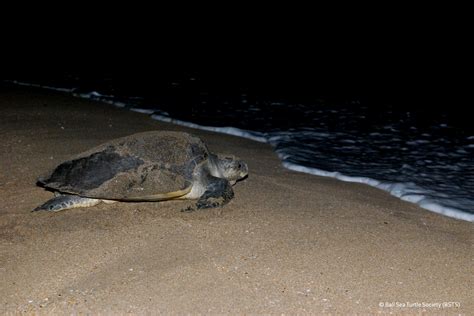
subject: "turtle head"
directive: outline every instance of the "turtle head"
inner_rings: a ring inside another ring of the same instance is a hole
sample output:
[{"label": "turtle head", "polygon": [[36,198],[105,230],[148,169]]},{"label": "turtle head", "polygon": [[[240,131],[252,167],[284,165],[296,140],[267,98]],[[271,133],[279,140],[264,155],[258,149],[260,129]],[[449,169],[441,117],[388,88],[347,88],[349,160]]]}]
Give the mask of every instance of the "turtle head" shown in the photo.
[{"label": "turtle head", "polygon": [[247,176],[248,172],[248,167],[246,163],[242,160],[237,157],[230,155],[217,154],[216,164],[220,177],[226,179],[233,185],[237,181]]}]

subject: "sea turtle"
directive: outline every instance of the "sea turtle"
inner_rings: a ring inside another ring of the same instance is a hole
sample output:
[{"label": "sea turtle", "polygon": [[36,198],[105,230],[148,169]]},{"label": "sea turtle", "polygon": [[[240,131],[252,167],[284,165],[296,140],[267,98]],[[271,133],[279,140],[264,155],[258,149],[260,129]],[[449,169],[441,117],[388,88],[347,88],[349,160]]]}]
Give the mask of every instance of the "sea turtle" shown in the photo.
[{"label": "sea turtle", "polygon": [[223,206],[234,197],[232,186],[239,180],[247,176],[248,170],[247,164],[234,156],[211,153],[201,139],[189,133],[169,131],[150,131],[113,140],[78,155],[74,158],[59,165],[50,173],[38,179],[38,185],[55,192],[56,196],[33,210],[58,211],[73,208],[94,206],[103,201],[107,203],[118,201],[158,201],[174,199],[198,199],[196,206],[199,209]]}]

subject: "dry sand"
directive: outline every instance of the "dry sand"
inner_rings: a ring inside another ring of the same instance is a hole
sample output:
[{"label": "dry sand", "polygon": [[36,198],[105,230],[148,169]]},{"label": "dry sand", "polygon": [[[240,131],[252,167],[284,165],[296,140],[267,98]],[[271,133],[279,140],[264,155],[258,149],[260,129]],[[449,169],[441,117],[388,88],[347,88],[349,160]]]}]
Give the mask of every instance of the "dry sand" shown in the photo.
[{"label": "dry sand", "polygon": [[[0,151],[0,309],[1,313],[34,312],[47,314],[82,313],[102,314],[209,313],[261,313],[270,314],[291,313],[421,313],[474,313],[472,269],[473,249],[473,225],[425,211],[415,205],[397,199],[384,192],[365,185],[349,183],[289,171],[281,167],[280,162],[269,146],[240,138],[179,127],[151,120],[147,116],[102,104],[40,90],[4,87],[0,91],[0,133],[2,140]],[[175,201],[156,203],[120,203],[54,213],[29,211],[53,195],[34,184],[36,177],[71,156],[108,140],[137,132],[158,129],[191,131],[202,137],[213,151],[236,153],[248,162],[251,176],[234,187],[236,198],[224,208],[189,213],[179,211],[191,202]],[[428,303],[458,302],[440,309]]]}]

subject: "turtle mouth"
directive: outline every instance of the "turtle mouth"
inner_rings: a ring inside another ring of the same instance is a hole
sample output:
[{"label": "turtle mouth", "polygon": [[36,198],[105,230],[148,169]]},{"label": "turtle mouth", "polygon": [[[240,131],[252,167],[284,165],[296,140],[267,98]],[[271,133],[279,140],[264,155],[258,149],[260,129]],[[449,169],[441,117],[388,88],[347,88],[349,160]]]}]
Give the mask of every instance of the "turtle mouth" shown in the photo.
[{"label": "turtle mouth", "polygon": [[247,177],[248,179],[248,174],[243,174],[239,179],[231,180],[229,180],[229,183],[232,185],[236,184],[238,182],[246,179]]}]

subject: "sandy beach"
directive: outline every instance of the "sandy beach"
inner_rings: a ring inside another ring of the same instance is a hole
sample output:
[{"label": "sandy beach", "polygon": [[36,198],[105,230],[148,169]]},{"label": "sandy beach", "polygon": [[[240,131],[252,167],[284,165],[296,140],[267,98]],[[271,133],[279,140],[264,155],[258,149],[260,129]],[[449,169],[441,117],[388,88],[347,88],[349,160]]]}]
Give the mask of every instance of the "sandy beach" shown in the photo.
[{"label": "sandy beach", "polygon": [[[429,212],[372,187],[285,170],[270,146],[236,137],[180,127],[152,120],[146,115],[45,90],[0,86],[0,201],[0,313],[7,314],[25,312],[45,314],[87,313],[94,314],[244,314],[397,313],[470,314],[474,312],[473,285],[473,224]],[[191,132],[200,136],[212,151],[237,154],[249,164],[249,178],[234,185],[235,198],[223,208],[187,213],[179,212],[192,201],[172,201],[152,203],[117,203],[53,213],[30,211],[53,195],[35,184],[37,177],[72,156],[111,139],[149,130],[177,130]]]}]

